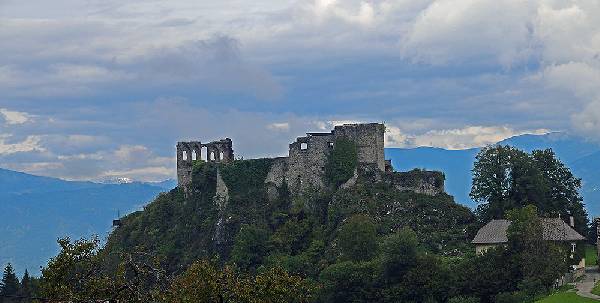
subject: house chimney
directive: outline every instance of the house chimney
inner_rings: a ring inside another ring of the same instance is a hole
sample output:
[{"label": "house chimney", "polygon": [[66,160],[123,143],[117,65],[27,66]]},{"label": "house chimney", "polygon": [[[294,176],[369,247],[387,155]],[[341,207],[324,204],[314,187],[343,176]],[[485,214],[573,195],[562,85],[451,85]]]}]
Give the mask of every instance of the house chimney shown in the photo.
[{"label": "house chimney", "polygon": [[575,226],[574,221],[574,217],[572,215],[568,218],[570,219],[570,225],[573,229]]}]

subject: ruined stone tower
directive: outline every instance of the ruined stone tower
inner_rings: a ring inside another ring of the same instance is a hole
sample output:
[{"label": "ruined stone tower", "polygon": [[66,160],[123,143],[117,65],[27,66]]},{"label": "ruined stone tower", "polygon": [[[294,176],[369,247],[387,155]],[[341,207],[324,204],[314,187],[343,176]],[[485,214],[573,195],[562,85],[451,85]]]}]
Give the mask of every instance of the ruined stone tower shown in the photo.
[{"label": "ruined stone tower", "polygon": [[325,173],[325,167],[336,140],[344,138],[354,142],[357,148],[358,167],[367,168],[384,172],[386,166],[384,156],[384,141],[385,125],[377,123],[370,123],[366,124],[347,124],[336,126],[331,132],[323,133],[308,132],[306,136],[297,138],[296,141],[289,145],[289,156],[287,160],[287,168],[286,179],[293,193],[311,188],[323,188],[325,185],[323,181],[323,177]]},{"label": "ruined stone tower", "polygon": [[184,189],[187,195],[189,191],[189,186],[192,181],[193,162],[197,160],[203,160],[207,162],[226,163],[232,162],[234,160],[234,156],[231,139],[227,138],[221,140],[203,144],[199,141],[181,142],[177,142],[177,172],[178,186]]}]

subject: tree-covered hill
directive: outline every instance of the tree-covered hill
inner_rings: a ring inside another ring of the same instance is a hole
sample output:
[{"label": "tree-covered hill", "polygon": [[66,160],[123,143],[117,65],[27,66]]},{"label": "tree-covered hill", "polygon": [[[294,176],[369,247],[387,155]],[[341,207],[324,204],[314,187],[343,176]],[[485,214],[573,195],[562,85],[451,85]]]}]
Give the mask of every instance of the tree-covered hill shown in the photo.
[{"label": "tree-covered hill", "polygon": [[[469,209],[454,202],[451,196],[444,194],[432,196],[410,192],[402,192],[383,182],[374,182],[368,178],[359,178],[359,182],[353,187],[308,192],[293,197],[284,185],[278,188],[275,197],[268,193],[264,180],[271,164],[271,159],[253,160],[238,160],[229,165],[199,163],[193,173],[193,194],[186,198],[182,190],[177,188],[160,196],[141,211],[130,214],[122,219],[122,225],[111,234],[104,252],[109,254],[114,253],[140,250],[162,256],[171,272],[180,272],[197,259],[219,256],[222,263],[233,262],[249,270],[254,270],[262,265],[281,264],[291,273],[301,273],[316,278],[323,268],[332,263],[340,256],[339,239],[340,227],[351,218],[362,215],[375,225],[375,242],[381,241],[385,236],[407,228],[413,229],[425,251],[446,256],[459,255],[472,249],[468,245],[470,227],[475,218]],[[221,207],[215,197],[218,169],[229,190],[229,201]]]},{"label": "tree-covered hill", "polygon": [[[112,232],[105,247],[100,247],[98,239],[60,240],[61,252],[42,270],[41,293],[45,298],[61,301],[94,301],[119,300],[125,302],[228,302],[232,303],[283,302],[429,302],[452,303],[532,302],[552,291],[572,265],[579,264],[583,255],[579,248],[573,253],[571,243],[544,240],[542,218],[571,214],[584,232],[586,219],[579,192],[580,183],[550,149],[528,153],[506,146],[488,147],[476,156],[472,196],[483,203],[475,216],[470,209],[455,203],[452,197],[444,193],[403,191],[394,178],[423,175],[424,171],[396,174],[358,165],[352,148],[335,143],[325,169],[322,187],[291,193],[285,183],[275,184],[271,167],[276,159],[237,160],[227,164],[194,161],[191,184],[184,189],[177,188],[160,195],[142,210],[122,217],[121,225]],[[511,222],[506,234],[507,242],[476,255],[469,242],[476,228],[491,218],[505,218]],[[441,181],[442,173],[426,172]]]}]

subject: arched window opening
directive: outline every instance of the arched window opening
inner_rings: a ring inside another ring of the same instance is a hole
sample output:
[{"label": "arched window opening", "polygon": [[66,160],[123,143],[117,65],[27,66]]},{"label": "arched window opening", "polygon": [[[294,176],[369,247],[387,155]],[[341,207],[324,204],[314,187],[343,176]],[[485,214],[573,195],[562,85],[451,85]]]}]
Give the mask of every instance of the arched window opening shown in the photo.
[{"label": "arched window opening", "polygon": [[188,158],[187,151],[183,151],[182,155],[182,159],[186,161],[188,160]]},{"label": "arched window opening", "polygon": [[208,161],[208,156],[207,158],[208,153],[207,151],[207,147],[202,147],[200,151],[200,158],[205,161]]},{"label": "arched window opening", "polygon": [[224,154],[225,153],[221,152],[220,151],[219,160],[223,160],[224,158]]},{"label": "arched window opening", "polygon": [[192,152],[191,159],[194,161],[198,160],[197,159],[197,155],[196,150],[193,150]]},{"label": "arched window opening", "polygon": [[215,160],[215,154],[216,153],[212,152],[210,154],[210,160],[213,161]]}]

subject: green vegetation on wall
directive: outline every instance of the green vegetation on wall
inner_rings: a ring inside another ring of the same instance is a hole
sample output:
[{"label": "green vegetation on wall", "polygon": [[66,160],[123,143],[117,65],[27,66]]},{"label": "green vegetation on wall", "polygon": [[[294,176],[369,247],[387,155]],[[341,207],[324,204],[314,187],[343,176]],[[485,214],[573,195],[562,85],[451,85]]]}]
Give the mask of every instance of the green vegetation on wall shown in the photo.
[{"label": "green vegetation on wall", "polygon": [[355,144],[353,141],[342,138],[336,140],[334,143],[333,149],[330,155],[325,169],[326,173],[326,177],[329,184],[336,187],[342,184],[352,177],[357,166],[357,149]]},{"label": "green vegetation on wall", "polygon": [[219,165],[220,172],[229,190],[230,195],[234,198],[245,198],[241,196],[248,196],[248,198],[262,199],[264,194],[265,186],[264,181],[270,169],[274,159],[262,158],[264,159],[236,160],[232,163]]}]

